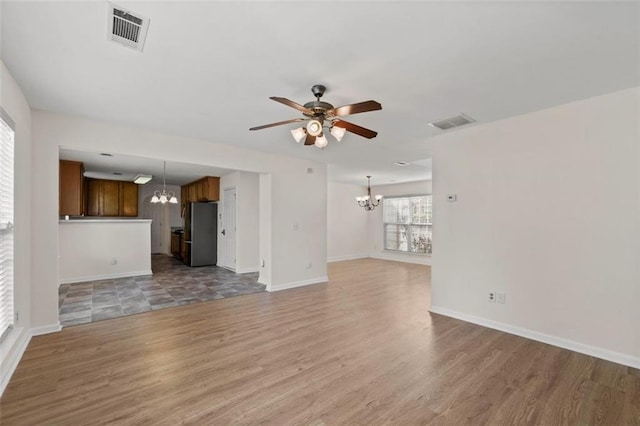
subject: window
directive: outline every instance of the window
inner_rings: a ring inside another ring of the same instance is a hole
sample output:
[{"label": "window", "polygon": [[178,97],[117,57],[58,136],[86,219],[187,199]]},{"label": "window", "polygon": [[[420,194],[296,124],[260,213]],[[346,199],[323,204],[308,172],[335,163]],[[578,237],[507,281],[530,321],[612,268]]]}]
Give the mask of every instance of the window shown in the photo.
[{"label": "window", "polygon": [[421,195],[406,197],[384,198],[383,203],[384,233],[385,250],[391,250],[415,253],[425,253],[430,254],[432,250],[432,195]]},{"label": "window", "polygon": [[13,122],[4,111],[0,108],[0,341],[4,338],[13,325],[13,254],[14,250],[13,235],[14,207],[13,209],[14,187],[14,126]]}]

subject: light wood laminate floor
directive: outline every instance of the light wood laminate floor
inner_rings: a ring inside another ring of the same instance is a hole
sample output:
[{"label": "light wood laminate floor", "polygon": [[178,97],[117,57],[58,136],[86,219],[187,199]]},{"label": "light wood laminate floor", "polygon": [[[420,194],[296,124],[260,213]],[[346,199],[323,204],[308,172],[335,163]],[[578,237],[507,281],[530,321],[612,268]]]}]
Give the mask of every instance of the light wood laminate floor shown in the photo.
[{"label": "light wood laminate floor", "polygon": [[1,425],[167,424],[303,424],[320,425],[351,424],[544,425],[571,424],[640,425],[640,371],[428,312],[431,274],[428,267],[369,259],[329,264],[329,283],[272,293],[262,293],[151,312],[68,328],[58,333],[33,338],[0,402]]}]

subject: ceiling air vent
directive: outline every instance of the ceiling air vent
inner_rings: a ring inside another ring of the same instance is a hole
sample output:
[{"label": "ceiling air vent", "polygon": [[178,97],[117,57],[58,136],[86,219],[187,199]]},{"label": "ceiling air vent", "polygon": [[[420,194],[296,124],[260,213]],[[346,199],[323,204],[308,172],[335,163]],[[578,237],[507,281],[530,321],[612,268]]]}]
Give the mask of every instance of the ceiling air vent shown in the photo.
[{"label": "ceiling air vent", "polygon": [[452,128],[461,126],[475,122],[475,120],[463,114],[460,114],[455,116],[440,120],[428,123],[430,126],[438,128],[442,130],[447,130]]},{"label": "ceiling air vent", "polygon": [[149,23],[149,19],[126,9],[108,2],[108,13],[107,17],[108,23],[108,39],[139,51],[143,50]]}]

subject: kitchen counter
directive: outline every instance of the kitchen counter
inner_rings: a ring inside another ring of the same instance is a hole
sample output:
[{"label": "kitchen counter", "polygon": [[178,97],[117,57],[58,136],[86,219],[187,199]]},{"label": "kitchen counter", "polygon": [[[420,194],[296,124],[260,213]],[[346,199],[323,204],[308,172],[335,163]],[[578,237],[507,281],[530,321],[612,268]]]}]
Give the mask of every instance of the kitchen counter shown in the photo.
[{"label": "kitchen counter", "polygon": [[59,224],[68,224],[91,223],[150,223],[153,221],[150,219],[133,219],[125,218],[121,219],[115,218],[91,219],[73,218],[75,219],[63,220],[65,219],[59,220]]},{"label": "kitchen counter", "polygon": [[144,275],[151,275],[151,219],[118,219],[91,219],[63,220],[59,221],[59,236],[58,240],[59,268],[58,272],[59,284]]}]

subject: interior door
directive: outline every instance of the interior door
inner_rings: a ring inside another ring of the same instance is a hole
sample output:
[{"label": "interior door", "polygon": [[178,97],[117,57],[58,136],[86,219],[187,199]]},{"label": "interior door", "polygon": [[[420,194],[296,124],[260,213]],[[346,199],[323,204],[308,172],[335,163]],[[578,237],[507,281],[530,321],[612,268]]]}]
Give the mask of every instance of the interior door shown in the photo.
[{"label": "interior door", "polygon": [[224,189],[223,200],[222,229],[221,231],[223,240],[221,257],[223,261],[221,265],[236,270],[236,189],[234,188]]}]

